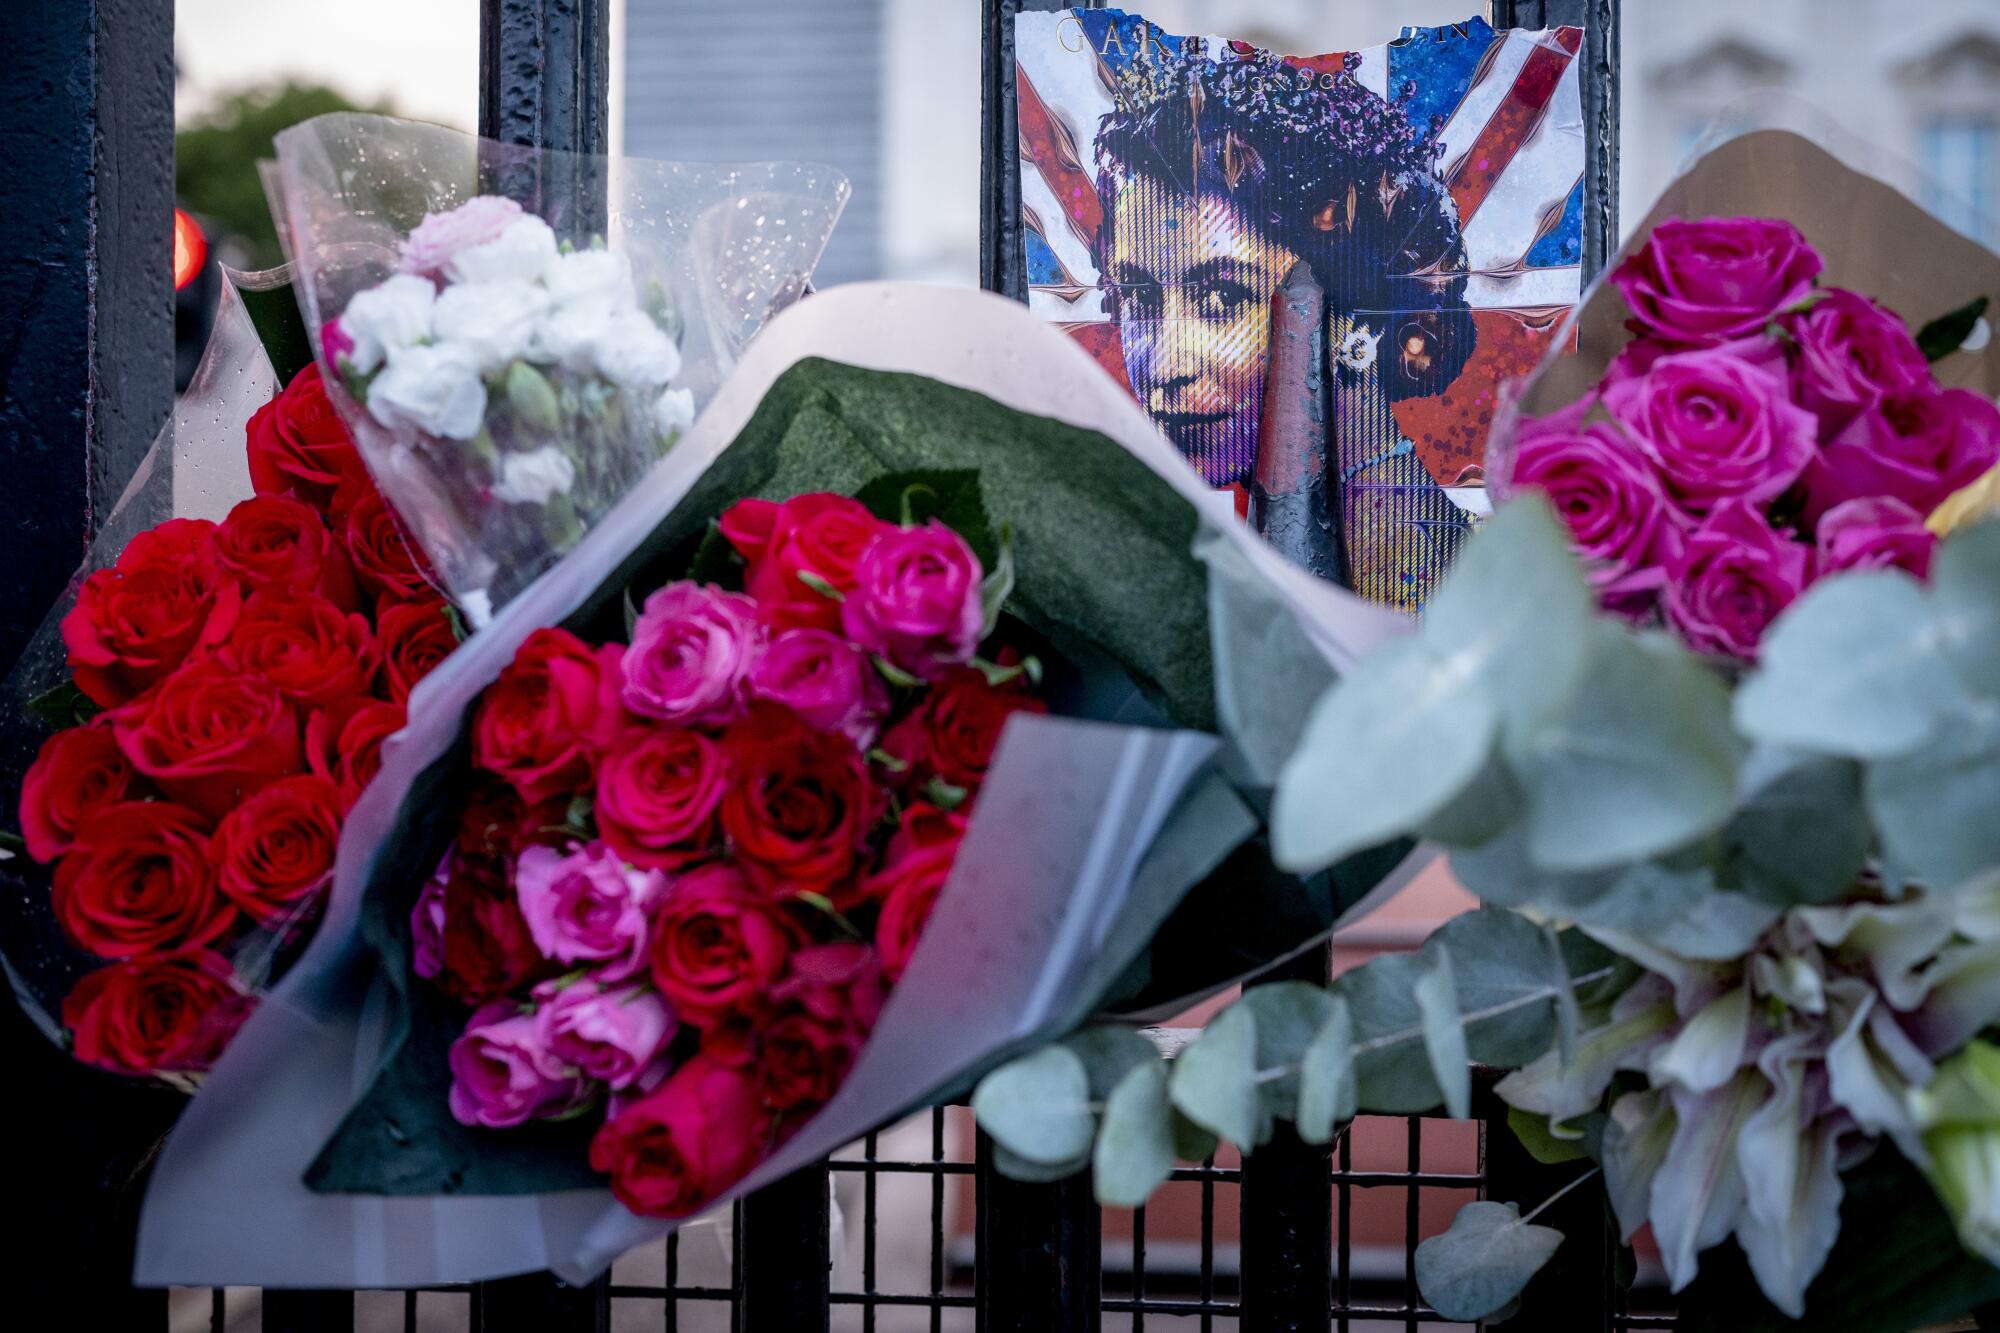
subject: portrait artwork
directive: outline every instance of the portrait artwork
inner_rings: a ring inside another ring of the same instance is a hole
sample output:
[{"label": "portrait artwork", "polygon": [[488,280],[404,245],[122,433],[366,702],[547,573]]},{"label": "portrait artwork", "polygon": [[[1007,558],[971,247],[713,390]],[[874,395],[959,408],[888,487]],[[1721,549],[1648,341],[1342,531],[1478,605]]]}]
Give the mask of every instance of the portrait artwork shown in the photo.
[{"label": "portrait artwork", "polygon": [[1487,428],[1503,384],[1532,370],[1580,294],[1585,152],[1576,63],[1580,29],[1497,32],[1482,19],[1439,28],[1412,28],[1384,47],[1307,57],[1283,56],[1218,37],[1179,37],[1119,10],[1022,13],[1016,20],[1023,247],[1031,308],[1066,328],[1135,398],[1207,481],[1245,497],[1256,469],[1273,297],[1299,263],[1325,293],[1329,417],[1323,466],[1345,581],[1367,597],[1408,610],[1419,608],[1486,507],[1482,461]]}]

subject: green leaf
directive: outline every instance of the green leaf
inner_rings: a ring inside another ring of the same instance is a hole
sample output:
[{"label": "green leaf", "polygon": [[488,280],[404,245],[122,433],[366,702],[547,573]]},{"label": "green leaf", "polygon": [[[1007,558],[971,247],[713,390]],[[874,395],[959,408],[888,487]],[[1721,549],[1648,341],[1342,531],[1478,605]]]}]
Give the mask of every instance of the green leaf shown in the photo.
[{"label": "green leaf", "polygon": [[810,570],[799,570],[795,576],[801,584],[825,599],[838,603],[844,602],[845,596],[827,580]]},{"label": "green leaf", "polygon": [[1415,1252],[1417,1287],[1427,1302],[1449,1319],[1469,1322],[1489,1316],[1512,1302],[1552,1257],[1564,1238],[1558,1230],[1523,1221],[1515,1204],[1480,1200],[1463,1206],[1446,1232],[1422,1242]]},{"label": "green leaf", "polygon": [[21,834],[6,830],[0,830],[0,860],[25,855],[27,846],[25,839]]},{"label": "green leaf", "polygon": [[1571,546],[1571,535],[1544,497],[1532,494],[1500,508],[1482,527],[1427,608],[1421,635],[1441,665],[1443,675],[1460,690],[1473,683],[1498,712],[1505,737],[1512,739],[1537,726],[1578,684],[1586,667],[1588,634],[1596,614],[1595,600]]},{"label": "green leaf", "polygon": [[627,585],[622,592],[622,604],[626,641],[629,645],[633,638],[640,612],[634,597],[631,586]]},{"label": "green leaf", "polygon": [[1071,1049],[1058,1045],[1043,1048],[999,1067],[980,1080],[970,1102],[980,1126],[999,1144],[1022,1160],[1051,1167],[1088,1157],[1095,1126],[1090,1104],[1088,1075],[1082,1061]]},{"label": "green leaf", "polygon": [[1415,987],[1426,968],[1420,956],[1411,953],[1380,956],[1339,976],[1332,989],[1347,1002],[1353,1019],[1357,1054],[1355,1069],[1357,1102],[1364,1111],[1413,1115],[1439,1106],[1442,1096],[1422,1043],[1422,1016],[1415,1001]]},{"label": "green leaf", "polygon": [[1486,696],[1435,660],[1423,642],[1413,638],[1397,641],[1363,659],[1352,674],[1335,684],[1311,711],[1301,743],[1280,772],[1271,818],[1274,857],[1280,866],[1297,873],[1313,872],[1412,830],[1445,809],[1484,769],[1499,734],[1499,712]]},{"label": "green leaf", "polygon": [[1546,1116],[1510,1106],[1507,1117],[1507,1124],[1525,1150],[1537,1161],[1547,1165],[1559,1165],[1587,1158],[1589,1154],[1581,1132],[1560,1135],[1555,1132],[1552,1121]]},{"label": "green leaf", "polygon": [[1153,1191],[1170,1177],[1176,1157],[1173,1118],[1165,1066],[1157,1060],[1132,1067],[1109,1093],[1093,1157],[1095,1194],[1101,1205],[1134,1209],[1144,1204]]},{"label": "green leaf", "polygon": [[1427,950],[1428,960],[1416,983],[1415,996],[1422,1024],[1424,1047],[1450,1117],[1459,1120],[1469,1119],[1471,1087],[1466,1035],[1460,1021],[1459,998],[1454,983],[1449,949]]},{"label": "green leaf", "polygon": [[1328,1017],[1305,1051],[1301,1063],[1296,1129],[1306,1143],[1323,1144],[1332,1141],[1337,1124],[1352,1119],[1357,1110],[1354,1062],[1354,1026],[1345,1000],[1335,995]]},{"label": "green leaf", "polygon": [[912,689],[918,687],[922,682],[915,676],[897,666],[878,654],[872,658],[873,665],[878,673],[891,685],[903,689]]},{"label": "green leaf", "polygon": [[1254,1012],[1240,1001],[1221,1012],[1174,1061],[1169,1081],[1172,1102],[1188,1119],[1248,1151],[1268,1141],[1272,1120],[1257,1083],[1257,1024]]},{"label": "green leaf", "polygon": [[1508,759],[1521,784],[1528,809],[1525,822],[1528,855],[1538,868],[1561,873],[1612,867],[1671,851],[1717,830],[1733,807],[1741,748],[1730,726],[1729,694],[1714,673],[1679,646],[1661,638],[1643,640],[1605,621],[1598,625],[1588,671],[1567,705],[1508,749]]},{"label": "green leaf", "polygon": [[1072,1033],[1060,1043],[1076,1054],[1086,1070],[1091,1101],[1104,1101],[1134,1068],[1147,1064],[1158,1065],[1162,1063],[1158,1049],[1135,1029],[1114,1024],[1101,1024]]},{"label": "green leaf", "polygon": [[1453,917],[1427,941],[1424,953],[1448,954],[1458,1010],[1469,1016],[1462,1026],[1470,1060],[1500,1068],[1515,1068],[1548,1050],[1557,1033],[1557,994],[1568,994],[1570,982],[1559,954],[1541,928],[1516,912],[1488,908]]},{"label": "green leaf", "polygon": [[1419,824],[1414,831],[1417,835],[1453,848],[1474,848],[1504,833],[1526,811],[1522,791],[1497,751],[1470,784],[1437,814]]},{"label": "green leaf", "polygon": [[687,568],[686,577],[695,583],[720,587],[727,590],[740,590],[746,563],[722,534],[719,522],[711,520],[704,531]]},{"label": "green leaf", "polygon": [[2000,864],[2000,738],[2000,707],[1986,706],[1968,714],[1918,751],[1869,767],[1865,785],[1866,801],[1887,852],[1929,886],[1941,891],[1955,889],[1979,873]]},{"label": "green leaf", "polygon": [[985,497],[981,469],[974,468],[921,467],[895,470],[879,476],[856,489],[855,499],[882,521],[914,527],[935,519],[964,538],[987,570],[994,568],[1000,553]]},{"label": "green leaf", "polygon": [[102,712],[102,708],[81,691],[71,680],[29,700],[27,707],[56,731],[83,725]]},{"label": "green leaf", "polygon": [[1935,363],[1957,351],[1971,334],[1990,304],[1989,297],[1982,295],[1967,304],[1928,322],[1916,333],[1917,344],[1929,361]]},{"label": "green leaf", "polygon": [[470,637],[472,632],[459,608],[453,602],[445,601],[441,609],[456,643],[463,643]]},{"label": "green leaf", "polygon": [[1173,1114],[1172,1130],[1174,1141],[1174,1152],[1177,1160],[1200,1164],[1213,1156],[1220,1143],[1214,1133],[1190,1120],[1176,1108]]},{"label": "green leaf", "polygon": [[1747,760],[1741,782],[1747,795],[1721,834],[1721,863],[1717,880],[1722,887],[1782,906],[1829,903],[1851,891],[1863,869],[1871,844],[1871,832],[1863,802],[1861,767],[1852,760],[1761,746]]},{"label": "green leaf", "polygon": [[[1267,1112],[1278,1119],[1296,1120],[1300,1085],[1298,1069],[1306,1051],[1331,1015],[1337,1002],[1324,988],[1295,980],[1256,985],[1244,991],[1239,1003],[1256,1014],[1256,1057],[1258,1070],[1265,1071],[1261,1089]],[[1274,1077],[1267,1071],[1285,1071]]]},{"label": "green leaf", "polygon": [[1013,592],[1016,576],[1011,528],[1003,526],[999,532],[997,561],[981,582],[982,623],[981,640],[993,634],[997,628],[1004,605]]},{"label": "green leaf", "polygon": [[1899,570],[1873,570],[1840,574],[1817,583],[1776,621],[1761,643],[1759,668],[1737,691],[1734,707],[1737,726],[1753,740],[1864,760],[1890,758],[1916,748],[1956,709],[1963,690],[1940,651],[1930,608],[1917,581]]}]

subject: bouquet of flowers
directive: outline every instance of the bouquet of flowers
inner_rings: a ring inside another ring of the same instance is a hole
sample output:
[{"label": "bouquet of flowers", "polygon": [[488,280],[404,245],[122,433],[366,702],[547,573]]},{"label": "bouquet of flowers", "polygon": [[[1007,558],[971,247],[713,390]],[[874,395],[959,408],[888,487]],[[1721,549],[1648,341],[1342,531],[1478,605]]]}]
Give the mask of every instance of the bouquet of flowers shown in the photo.
[{"label": "bouquet of flowers", "polygon": [[[1484,906],[1447,924],[1416,954],[1375,959],[1322,988],[1289,983],[1249,989],[1168,1066],[1085,1033],[992,1071],[973,1098],[982,1125],[1016,1157],[1051,1170],[1090,1164],[1105,1201],[1140,1203],[1173,1167],[1172,1145],[1193,1131],[1255,1150],[1281,1118],[1323,1143],[1355,1112],[1468,1111],[1470,1062],[1510,1071],[1497,1087],[1526,1148],[1548,1162],[1592,1160],[1627,1241],[1649,1227],[1688,1328],[1907,1331],[2000,1298],[2000,1092],[1993,1039],[2000,1026],[2000,822],[2000,523],[1991,516],[2000,359],[1977,325],[2000,261],[1801,137],[1758,131],[1712,152],[1663,201],[1579,310],[1580,350],[1546,362],[1492,442],[1501,501],[1411,636],[1364,660],[1324,694],[1279,776],[1270,825],[1278,863],[1304,872],[1397,834],[1430,839]],[[1551,1200],[1479,1200],[1416,1250],[1416,1281],[1448,1319],[1501,1319],[1564,1239],[1536,1219]],[[1892,310],[1931,320],[1915,335]]]},{"label": "bouquet of flowers", "polygon": [[991,576],[967,538],[934,517],[918,525],[912,510],[932,488],[913,480],[895,501],[902,520],[887,522],[855,499],[827,493],[735,503],[717,529],[741,565],[742,592],[680,578],[638,597],[626,643],[589,644],[560,627],[534,631],[472,710],[473,785],[451,847],[418,898],[411,923],[414,971],[474,1010],[450,1048],[450,1113],[463,1124],[497,1128],[581,1117],[600,1123],[588,1157],[636,1214],[679,1218],[707,1205],[831,1099],[870,1034],[889,988],[901,977],[950,872],[1007,717],[1047,707],[1034,693],[1040,662],[994,632],[1010,578],[1005,542]]},{"label": "bouquet of flowers", "polygon": [[48,905],[13,926],[42,937],[21,955],[31,987],[53,1013],[78,1060],[127,1075],[181,1076],[206,1071],[282,961],[296,955],[324,902],[343,819],[379,765],[382,739],[401,728],[410,691],[458,645],[457,625],[370,476],[310,363],[233,430],[213,382],[259,352],[232,288],[211,359],[182,409],[183,423],[213,405],[212,426],[182,434],[182,463],[197,466],[193,435],[211,436],[248,495],[216,518],[175,516],[127,534],[121,528],[160,499],[148,491],[158,448],[86,568],[17,678],[34,715],[56,729],[40,740],[20,779],[18,813],[28,902]]},{"label": "bouquet of flowers", "polygon": [[322,363],[338,381],[334,396],[399,513],[407,517],[450,594],[475,628],[571,546],[673,445],[747,339],[766,317],[801,295],[849,192],[845,177],[827,168],[789,162],[730,167],[580,158],[495,144],[430,126],[345,113],[315,118],[277,136],[277,205]]},{"label": "bouquet of flowers", "polygon": [[[984,1068],[1105,1012],[1157,1013],[1300,949],[1414,869],[1409,840],[1394,838],[1306,878],[1277,871],[1259,810],[1316,688],[1406,623],[1290,566],[1228,515],[1132,402],[1077,347],[1012,303],[982,294],[881,284],[824,292],[774,321],[673,452],[563,559],[447,661],[343,839],[328,923],[175,1128],[148,1189],[140,1278],[393,1286],[548,1268],[581,1280],[689,1214],[784,1176],[913,1107],[965,1091]],[[428,1241],[385,1245],[383,1227]]]}]

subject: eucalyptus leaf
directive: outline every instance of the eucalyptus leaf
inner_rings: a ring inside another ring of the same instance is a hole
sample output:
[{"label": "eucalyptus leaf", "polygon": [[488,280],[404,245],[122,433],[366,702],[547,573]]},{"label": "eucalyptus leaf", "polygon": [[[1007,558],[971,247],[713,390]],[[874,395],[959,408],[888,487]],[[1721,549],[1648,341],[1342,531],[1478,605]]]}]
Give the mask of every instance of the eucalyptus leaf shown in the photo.
[{"label": "eucalyptus leaf", "polygon": [[1071,1034],[1060,1043],[1076,1054],[1087,1072],[1090,1099],[1095,1102],[1104,1102],[1135,1066],[1161,1063],[1158,1049],[1135,1029],[1115,1024],[1099,1024]]},{"label": "eucalyptus leaf", "polygon": [[1887,852],[1934,889],[1947,892],[2000,863],[2000,704],[1987,704],[1972,710],[1922,748],[1893,760],[1871,766],[1865,781],[1866,801]]},{"label": "eucalyptus leaf", "polygon": [[1713,672],[1676,644],[1663,639],[1642,640],[1606,621],[1596,626],[1587,673],[1565,707],[1506,751],[1529,807],[1525,823],[1529,858],[1540,869],[1564,873],[1603,869],[1669,852],[1717,830],[1733,807],[1741,747],[1731,727],[1727,691]]},{"label": "eucalyptus leaf", "polygon": [[1357,1054],[1355,1065],[1356,1095],[1359,1106],[1369,1111],[1393,1114],[1416,1114],[1437,1107],[1443,1099],[1422,1042],[1422,1016],[1415,999],[1415,986],[1427,967],[1419,954],[1382,955],[1339,976],[1332,989],[1347,1003],[1353,1019]]},{"label": "eucalyptus leaf", "polygon": [[1525,811],[1522,791],[1497,751],[1469,784],[1440,811],[1414,828],[1418,836],[1452,848],[1474,848],[1504,833]]},{"label": "eucalyptus leaf", "polygon": [[1863,803],[1861,766],[1852,760],[1762,745],[1747,759],[1742,780],[1746,794],[1722,834],[1721,886],[1782,906],[1828,903],[1850,892],[1863,869],[1871,846],[1871,832]]},{"label": "eucalyptus leaf", "polygon": [[1176,1160],[1194,1163],[1204,1163],[1216,1153],[1220,1141],[1213,1132],[1189,1120],[1177,1107],[1173,1109],[1171,1129]]},{"label": "eucalyptus leaf", "polygon": [[1568,697],[1585,670],[1588,634],[1597,607],[1573,548],[1571,535],[1543,496],[1531,494],[1500,508],[1484,525],[1429,604],[1421,633],[1450,680],[1469,682],[1499,711],[1503,731],[1511,740],[1535,728]]},{"label": "eucalyptus leaf", "polygon": [[1131,1208],[1142,1206],[1155,1189],[1170,1177],[1175,1159],[1173,1116],[1164,1064],[1156,1062],[1133,1066],[1108,1096],[1093,1156],[1093,1178],[1097,1200],[1105,1206]]},{"label": "eucalyptus leaf", "polygon": [[71,681],[67,681],[29,700],[26,706],[56,731],[83,725],[104,710]]},{"label": "eucalyptus leaf", "polygon": [[1299,1068],[1307,1050],[1332,1015],[1337,1002],[1325,988],[1298,981],[1285,981],[1254,986],[1245,991],[1239,1003],[1250,1008],[1256,1017],[1256,1058],[1259,1071],[1286,1071],[1274,1077],[1267,1073],[1260,1087],[1268,1113],[1278,1119],[1296,1120],[1300,1090]]},{"label": "eucalyptus leaf", "polygon": [[1963,683],[1979,698],[2000,702],[2000,520],[1990,519],[1953,533],[1940,548],[1934,564],[1931,594],[1939,648]]},{"label": "eucalyptus leaf", "polygon": [[1447,1231],[1422,1242],[1415,1252],[1415,1270],[1418,1287],[1425,1301],[1449,1319],[1468,1322],[1484,1318],[1510,1304],[1552,1257],[1564,1238],[1560,1231],[1524,1221],[1515,1204],[1482,1200],[1464,1205]]},{"label": "eucalyptus leaf", "polygon": [[1753,740],[1861,759],[1885,759],[1915,750],[1956,709],[1963,690],[1939,649],[1931,609],[1918,582],[1901,570],[1872,570],[1840,574],[1817,583],[1775,622],[1760,644],[1760,667],[1737,690],[1734,706],[1737,726]]},{"label": "eucalyptus leaf", "polygon": [[1297,874],[1313,872],[1410,831],[1443,810],[1476,778],[1492,754],[1499,728],[1499,712],[1481,691],[1467,689],[1463,676],[1437,662],[1421,640],[1397,640],[1363,659],[1351,674],[1334,685],[1313,708],[1298,748],[1281,769],[1271,817],[1273,852],[1278,865]]},{"label": "eucalyptus leaf", "polygon": [[1415,996],[1422,1022],[1424,1047],[1451,1119],[1469,1119],[1471,1086],[1466,1037],[1459,1015],[1459,997],[1453,980],[1451,955],[1448,949],[1427,950],[1427,964],[1416,983]]},{"label": "eucalyptus leaf", "polygon": [[1020,1156],[996,1141],[992,1146],[992,1159],[995,1169],[1008,1179],[1031,1184],[1047,1184],[1069,1179],[1089,1170],[1093,1159],[1087,1154],[1064,1162],[1044,1163]]},{"label": "eucalyptus leaf", "polygon": [[1357,1109],[1354,1063],[1354,1027],[1345,999],[1335,996],[1326,1021],[1305,1050],[1301,1063],[1296,1129],[1306,1143],[1323,1144],[1332,1141],[1338,1123],[1352,1119]]},{"label": "eucalyptus leaf", "polygon": [[1187,1118],[1247,1151],[1266,1143],[1272,1130],[1271,1116],[1257,1083],[1257,1020],[1251,1008],[1239,1002],[1219,1013],[1174,1062],[1169,1081],[1172,1102]]},{"label": "eucalyptus leaf", "polygon": [[1500,1068],[1518,1067],[1546,1051],[1557,1036],[1558,995],[1568,993],[1570,983],[1560,957],[1543,930],[1518,913],[1489,908],[1452,917],[1426,944],[1425,954],[1448,954],[1454,993],[1470,1060]]},{"label": "eucalyptus leaf", "polygon": [[1095,1129],[1087,1070],[1076,1053],[1064,1046],[1052,1044],[990,1071],[977,1085],[970,1104],[980,1125],[997,1143],[1022,1160],[1049,1167],[1088,1158]]}]

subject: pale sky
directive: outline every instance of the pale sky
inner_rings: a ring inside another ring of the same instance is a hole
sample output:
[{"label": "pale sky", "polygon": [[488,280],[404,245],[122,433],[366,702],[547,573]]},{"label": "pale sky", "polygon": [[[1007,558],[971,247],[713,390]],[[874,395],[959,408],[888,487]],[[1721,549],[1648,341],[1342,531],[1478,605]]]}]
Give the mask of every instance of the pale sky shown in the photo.
[{"label": "pale sky", "polygon": [[295,0],[175,0],[176,49],[181,77],[177,107],[183,116],[203,108],[220,95],[251,85],[290,78],[331,84],[360,102],[390,96],[402,114],[471,130],[476,117],[479,0],[345,0],[333,5],[308,5]]}]

